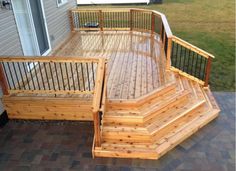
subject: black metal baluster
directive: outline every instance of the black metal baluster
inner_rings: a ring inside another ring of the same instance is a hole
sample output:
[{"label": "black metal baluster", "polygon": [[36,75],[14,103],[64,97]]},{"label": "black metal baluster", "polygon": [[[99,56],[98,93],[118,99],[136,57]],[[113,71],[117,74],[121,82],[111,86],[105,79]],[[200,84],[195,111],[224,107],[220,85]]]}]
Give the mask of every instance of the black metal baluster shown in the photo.
[{"label": "black metal baluster", "polygon": [[207,59],[205,57],[204,62],[203,72],[203,76],[202,80],[206,80],[205,79],[206,74],[205,76],[206,71]]},{"label": "black metal baluster", "polygon": [[191,65],[191,75],[193,75],[194,70],[193,66],[194,67],[195,53],[193,50]]},{"label": "black metal baluster", "polygon": [[180,60],[179,58],[179,63],[178,67],[181,71],[182,67],[181,69],[182,62],[181,64],[182,60],[182,46],[180,44],[180,57],[179,55]]},{"label": "black metal baluster", "polygon": [[189,71],[190,65],[189,67],[190,61],[190,56],[191,50],[189,49],[188,57],[187,66],[187,72],[189,75]]},{"label": "black metal baluster", "polygon": [[54,66],[56,74],[57,81],[58,85],[58,89],[61,90],[60,85],[58,74],[58,69],[57,71],[56,63],[54,61]]},{"label": "black metal baluster", "polygon": [[71,90],[69,78],[67,66],[67,63],[63,63],[65,64],[66,73],[68,86],[69,90]]},{"label": "black metal baluster", "polygon": [[174,57],[173,53],[174,55],[174,45],[175,45],[173,41],[172,45],[171,58],[171,62],[172,66],[175,60]]},{"label": "black metal baluster", "polygon": [[43,63],[45,72],[48,85],[49,90],[51,90],[51,89],[48,77],[47,70],[45,63]]},{"label": "black metal baluster", "polygon": [[59,63],[61,73],[63,86],[64,90],[67,90],[65,88],[65,84],[63,74],[61,63]]},{"label": "black metal baluster", "polygon": [[46,90],[45,85],[45,84],[42,72],[41,63],[39,61],[38,66],[39,64],[39,69],[40,73],[43,86],[43,89]]},{"label": "black metal baluster", "polygon": [[23,67],[24,73],[26,76],[27,83],[29,90],[31,89],[29,81],[27,74],[26,68],[27,64],[25,63],[23,63]]},{"label": "black metal baluster", "polygon": [[80,82],[78,69],[77,62],[76,64],[75,62],[77,75],[78,83],[79,90],[81,90],[80,87]]},{"label": "black metal baluster", "polygon": [[82,78],[83,81],[84,91],[86,90],[85,86],[85,82],[84,77],[83,67],[82,63],[80,63],[81,65]]},{"label": "black metal baluster", "polygon": [[56,90],[54,80],[53,74],[51,66],[51,63],[49,61],[49,67],[51,75],[53,85],[53,89]]},{"label": "black metal baluster", "polygon": [[11,88],[10,83],[7,72],[5,65],[5,63],[1,62],[2,65],[4,69],[5,75],[6,76],[9,87]]},{"label": "black metal baluster", "polygon": [[92,67],[92,71],[93,83],[93,88],[95,84],[94,71],[94,67],[93,62],[91,63]]},{"label": "black metal baluster", "polygon": [[36,70],[35,62],[33,62],[34,69],[35,73],[38,86],[41,91],[41,89],[39,82],[38,77]]},{"label": "black metal baluster", "polygon": [[201,79],[202,75],[201,77],[202,71],[201,73],[202,67],[202,56],[200,54],[200,64],[198,78]]},{"label": "black metal baluster", "polygon": [[76,90],[75,86],[74,75],[72,65],[72,63],[70,63],[70,65],[72,76],[73,86],[74,90]]},{"label": "black metal baluster", "polygon": [[185,71],[186,65],[185,67],[186,63],[186,60],[187,48],[184,48],[185,51],[184,52],[183,65],[183,69],[184,73]]},{"label": "black metal baluster", "polygon": [[90,78],[88,68],[88,63],[86,63],[86,67],[88,80],[89,92],[91,90],[90,85],[90,79],[89,76]]},{"label": "black metal baluster", "polygon": [[18,75],[16,71],[15,62],[11,63],[13,64],[14,73],[17,81],[18,87],[20,90],[21,88],[19,80]]},{"label": "black metal baluster", "polygon": [[178,44],[174,42],[174,43],[176,46],[175,60],[174,67],[177,67],[178,55],[179,48],[179,44]]},{"label": "black metal baluster", "polygon": [[30,63],[28,63],[29,70],[32,82],[33,86],[33,90],[37,90],[36,89],[34,81],[31,70],[30,65]]},{"label": "black metal baluster", "polygon": [[197,53],[196,60],[195,71],[194,76],[197,77],[197,71],[198,59],[198,55]]}]

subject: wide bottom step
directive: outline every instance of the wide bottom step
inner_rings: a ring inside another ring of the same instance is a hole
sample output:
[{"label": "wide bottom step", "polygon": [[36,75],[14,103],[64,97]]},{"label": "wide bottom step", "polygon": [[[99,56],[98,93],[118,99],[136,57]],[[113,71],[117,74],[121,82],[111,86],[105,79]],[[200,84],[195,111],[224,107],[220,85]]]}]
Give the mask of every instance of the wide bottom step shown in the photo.
[{"label": "wide bottom step", "polygon": [[[179,144],[187,138],[194,134],[196,132],[201,128],[207,124],[218,116],[219,110],[215,109],[205,114],[200,114],[194,118],[191,122],[189,122],[182,126],[182,128],[178,129],[178,131],[173,130],[158,140],[153,145],[144,147],[146,146],[139,145],[140,147],[134,145],[136,144],[126,144],[122,142],[115,144],[102,145],[102,147],[95,147],[94,152],[94,156],[97,157],[106,157],[125,158],[129,158],[150,159],[157,159]],[[175,132],[175,134],[172,133]]]}]

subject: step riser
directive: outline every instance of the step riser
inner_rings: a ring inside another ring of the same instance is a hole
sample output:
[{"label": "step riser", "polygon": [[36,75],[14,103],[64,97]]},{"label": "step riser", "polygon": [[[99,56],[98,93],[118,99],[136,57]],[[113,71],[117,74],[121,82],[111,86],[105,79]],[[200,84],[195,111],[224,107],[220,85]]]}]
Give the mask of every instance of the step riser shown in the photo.
[{"label": "step riser", "polygon": [[[133,117],[125,116],[118,116],[110,115],[106,116],[106,114],[103,119],[104,123],[111,124],[123,125],[134,126],[136,124],[140,126],[144,125],[143,124],[157,115],[162,113],[164,111],[178,104],[179,103],[186,103],[188,99],[188,94],[190,93],[185,92],[184,94],[179,96],[175,99],[171,101],[163,106],[152,111],[148,111],[145,115],[147,116],[142,117],[138,116],[138,117],[131,116]],[[103,124],[105,125],[107,124]]]},{"label": "step riser", "polygon": [[158,157],[157,153],[153,152],[153,153],[148,152],[150,153],[134,152],[120,152],[118,151],[114,152],[112,151],[98,150],[95,149],[94,152],[95,156],[98,157],[109,157],[122,158],[126,158],[143,159],[157,159]]},{"label": "step riser", "polygon": [[123,110],[127,109],[127,110],[140,108],[143,105],[148,101],[150,101],[159,97],[167,93],[167,92],[171,92],[175,93],[176,91],[176,85],[174,84],[172,84],[164,88],[160,91],[158,91],[152,94],[147,97],[143,97],[143,99],[138,101],[132,100],[131,102],[125,101],[117,101],[119,102],[112,101],[108,101],[107,105],[107,109],[110,110]]},{"label": "step riser", "polygon": [[180,121],[186,120],[186,116],[187,117],[191,114],[192,116],[192,114],[197,112],[197,111],[201,110],[202,106],[203,108],[204,103],[200,105],[194,109],[177,119],[173,122],[168,124],[164,127],[153,134],[152,135],[152,142],[154,142],[160,138],[161,137],[165,135],[167,131],[168,132],[172,130],[173,129],[177,127],[175,126],[179,125],[177,124],[182,122]]},{"label": "step riser", "polygon": [[103,119],[104,123],[119,125],[133,125],[137,124],[139,125],[141,124],[142,126],[143,122],[143,118],[137,117],[139,118],[121,117],[112,116],[106,117],[106,115]]},{"label": "step riser", "polygon": [[187,93],[185,94],[181,96],[181,95],[177,98],[176,99],[171,101],[164,106],[162,106],[162,107],[148,113],[146,115],[143,120],[143,122],[146,122],[152,119],[156,116],[169,109],[173,107],[174,106],[178,105],[179,103],[183,103],[182,104],[187,102],[188,100],[188,96],[189,94]]},{"label": "step riser", "polygon": [[114,141],[114,140],[118,142],[128,142],[133,143],[131,142],[139,143],[137,142],[151,143],[152,141],[151,136],[149,135],[141,134],[143,133],[138,134],[126,133],[127,132],[121,133],[122,132],[116,133],[117,132],[105,133],[103,132],[102,136],[102,140],[105,141]]}]

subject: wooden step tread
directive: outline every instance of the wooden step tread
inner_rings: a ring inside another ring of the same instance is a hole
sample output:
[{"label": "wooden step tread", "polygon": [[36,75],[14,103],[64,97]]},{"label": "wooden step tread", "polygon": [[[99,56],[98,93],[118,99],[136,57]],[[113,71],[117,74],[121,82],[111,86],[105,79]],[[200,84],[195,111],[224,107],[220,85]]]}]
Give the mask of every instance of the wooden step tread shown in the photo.
[{"label": "wooden step tread", "polygon": [[167,125],[172,123],[178,119],[186,115],[199,107],[206,102],[204,101],[206,100],[197,101],[199,100],[192,100],[194,101],[189,101],[188,104],[182,104],[179,106],[174,107],[169,110],[158,115],[154,118],[148,121],[145,125],[146,126],[148,131],[152,134],[157,131],[161,130],[163,128]]},{"label": "wooden step tread", "polygon": [[[141,143],[135,143],[116,141],[110,142],[112,141],[103,142],[101,147],[97,148],[95,148],[95,156],[108,157],[132,158],[151,159],[156,159],[160,157],[168,151],[170,150],[197,131],[199,129],[212,120],[218,115],[219,111],[220,110],[210,110],[206,112],[205,113],[201,112],[197,114],[195,112],[192,116],[191,120],[185,124],[181,124],[181,126],[173,131],[173,130],[166,134],[155,143],[150,145]],[[190,117],[185,117],[188,118]]]},{"label": "wooden step tread", "polygon": [[218,116],[219,110],[215,109],[213,110],[211,110],[206,113],[203,114],[203,113],[200,114],[191,121],[189,122],[183,127],[178,131],[175,130],[175,131],[168,134],[161,139],[157,142],[156,142],[159,146],[157,147],[156,152],[157,152],[159,157],[166,153],[166,152],[170,150],[187,138],[196,132],[205,125]]},{"label": "wooden step tread", "polygon": [[173,102],[189,94],[189,91],[180,91],[173,94],[172,91],[169,95],[168,92],[164,97],[164,95],[157,99],[155,99],[149,102],[147,102],[147,104],[143,106],[138,110],[113,110],[107,111],[105,116],[103,117],[135,117],[144,116],[148,115],[149,112],[153,110],[158,110],[156,109],[161,108],[167,106],[168,106],[168,104]]},{"label": "wooden step tread", "polygon": [[113,126],[111,125],[108,126],[104,124],[103,127],[103,133],[110,132],[134,132],[143,133],[147,134],[148,133],[146,129],[147,128],[145,128],[138,126],[119,126],[118,124],[118,127],[115,123]]},{"label": "wooden step tread", "polygon": [[120,99],[120,100],[109,99],[107,105],[107,109],[115,110],[130,109],[134,110],[139,108],[143,105],[146,104],[146,101],[149,101],[153,99],[157,98],[170,91],[171,91],[175,90],[176,84],[175,82],[170,82],[172,83],[169,83],[141,97],[136,99],[128,100],[127,99],[125,100]]},{"label": "wooden step tread", "polygon": [[210,89],[208,88],[202,88],[202,90],[206,98],[209,105],[214,109],[216,109],[220,110],[220,109],[215,98],[214,97]]}]

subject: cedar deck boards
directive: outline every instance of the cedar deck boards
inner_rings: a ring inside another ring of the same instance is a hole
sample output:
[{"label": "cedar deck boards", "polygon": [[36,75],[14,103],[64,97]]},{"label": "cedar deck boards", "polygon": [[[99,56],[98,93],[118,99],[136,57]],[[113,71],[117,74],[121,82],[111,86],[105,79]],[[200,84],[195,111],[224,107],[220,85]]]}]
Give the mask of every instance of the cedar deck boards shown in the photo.
[{"label": "cedar deck boards", "polygon": [[163,81],[165,65],[163,65],[163,59],[161,59],[161,48],[156,36],[155,40],[151,34],[147,33],[124,31],[84,32],[77,32],[79,31],[73,33],[71,37],[60,47],[53,53],[53,56],[94,57],[108,58],[108,67],[107,71],[108,79],[107,88],[108,92],[107,97],[109,99],[135,99],[150,92],[163,85]]},{"label": "cedar deck boards", "polygon": [[[107,93],[106,110],[102,117],[101,136],[101,146],[94,144],[92,148],[93,157],[109,157],[130,158],[157,159],[197,131],[202,127],[218,116],[220,110],[209,88],[203,88],[200,84],[173,71],[165,71],[165,56],[157,35],[132,31],[82,32],[77,31],[72,33],[70,38],[63,43],[59,48],[52,53],[53,56],[74,57],[96,57],[108,59],[107,78]],[[18,94],[17,97],[12,96],[4,98],[4,102],[9,111],[10,118],[31,119],[40,119],[93,120],[92,115],[92,100],[93,94],[77,95],[43,95],[36,97],[34,95],[23,97],[26,94]],[[53,81],[51,77],[48,81]]]}]

